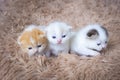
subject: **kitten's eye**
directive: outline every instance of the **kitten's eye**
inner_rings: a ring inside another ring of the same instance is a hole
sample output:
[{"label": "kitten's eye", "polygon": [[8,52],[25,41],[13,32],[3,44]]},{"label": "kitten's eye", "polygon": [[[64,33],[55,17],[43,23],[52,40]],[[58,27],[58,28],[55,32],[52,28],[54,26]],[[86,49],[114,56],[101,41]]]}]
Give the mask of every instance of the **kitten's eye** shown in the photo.
[{"label": "kitten's eye", "polygon": [[67,35],[62,35],[62,38],[65,38],[66,36]]},{"label": "kitten's eye", "polygon": [[100,43],[97,44],[98,46],[102,44]]},{"label": "kitten's eye", "polygon": [[37,46],[38,48],[42,46],[40,45]]},{"label": "kitten's eye", "polygon": [[107,43],[107,41],[104,42]]},{"label": "kitten's eye", "polygon": [[52,36],[53,39],[57,38],[55,37],[57,36]]},{"label": "kitten's eye", "polygon": [[33,48],[31,47],[27,48],[30,50]]}]

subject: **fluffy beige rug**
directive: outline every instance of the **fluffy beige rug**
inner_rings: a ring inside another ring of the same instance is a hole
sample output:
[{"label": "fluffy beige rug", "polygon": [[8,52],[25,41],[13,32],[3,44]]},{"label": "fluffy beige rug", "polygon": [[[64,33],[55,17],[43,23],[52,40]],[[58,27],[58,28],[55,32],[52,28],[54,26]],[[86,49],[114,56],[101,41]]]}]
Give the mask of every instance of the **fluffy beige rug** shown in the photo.
[{"label": "fluffy beige rug", "polygon": [[[0,80],[120,80],[120,0],[0,0]],[[83,57],[72,54],[62,54],[55,58],[54,57],[50,58],[40,57],[33,57],[29,58],[27,55],[22,52],[16,42],[17,38],[26,25],[32,24],[43,25],[47,25],[51,22],[56,20],[65,22],[67,23],[75,28],[80,28],[92,23],[98,23],[103,25],[108,29],[110,36],[110,41],[107,49],[101,56],[93,57]]]}]

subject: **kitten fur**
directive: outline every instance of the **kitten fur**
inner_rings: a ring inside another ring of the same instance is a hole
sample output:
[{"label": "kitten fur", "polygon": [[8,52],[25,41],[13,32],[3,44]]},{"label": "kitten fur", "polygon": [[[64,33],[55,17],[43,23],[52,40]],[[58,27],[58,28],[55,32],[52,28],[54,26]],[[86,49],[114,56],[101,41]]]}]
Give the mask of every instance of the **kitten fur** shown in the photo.
[{"label": "kitten fur", "polygon": [[108,33],[106,29],[100,25],[98,24],[92,24],[94,25],[89,25],[84,28],[80,29],[73,37],[71,41],[71,51],[77,53],[78,55],[89,56],[93,56],[100,55],[100,51],[106,48],[108,41]]},{"label": "kitten fur", "polygon": [[68,53],[70,48],[70,47],[69,43],[70,45],[71,31],[72,27],[63,22],[56,22],[58,21],[51,23],[47,26],[46,31],[47,36],[49,43],[49,48],[51,53],[55,56],[56,56],[60,53]]},{"label": "kitten fur", "polygon": [[42,55],[46,54],[48,43],[47,39],[43,30],[40,29],[40,26],[30,25],[22,32],[23,33],[19,36],[18,41],[18,43],[24,52],[26,52],[30,55],[28,56],[37,55],[39,54]]}]

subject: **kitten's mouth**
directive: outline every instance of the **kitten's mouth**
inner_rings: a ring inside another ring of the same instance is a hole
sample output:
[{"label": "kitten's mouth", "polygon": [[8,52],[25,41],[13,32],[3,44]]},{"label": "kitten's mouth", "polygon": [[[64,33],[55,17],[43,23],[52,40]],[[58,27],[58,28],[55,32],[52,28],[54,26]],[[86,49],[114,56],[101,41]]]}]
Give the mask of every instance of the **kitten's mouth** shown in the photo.
[{"label": "kitten's mouth", "polygon": [[94,49],[88,48],[94,51],[101,52],[96,49]]},{"label": "kitten's mouth", "polygon": [[59,44],[63,44],[60,42],[56,43]]}]

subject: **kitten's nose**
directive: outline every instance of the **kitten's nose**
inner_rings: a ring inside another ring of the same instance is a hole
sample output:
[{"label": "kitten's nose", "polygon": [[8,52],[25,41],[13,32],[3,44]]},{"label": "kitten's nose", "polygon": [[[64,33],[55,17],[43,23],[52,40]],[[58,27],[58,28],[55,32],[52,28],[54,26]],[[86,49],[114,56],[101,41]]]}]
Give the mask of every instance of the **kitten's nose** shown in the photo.
[{"label": "kitten's nose", "polygon": [[107,47],[104,45],[102,45],[102,48],[105,49]]},{"label": "kitten's nose", "polygon": [[103,50],[107,48],[106,47],[102,47]]},{"label": "kitten's nose", "polygon": [[61,39],[60,39],[56,41],[58,42],[59,45],[62,41]]},{"label": "kitten's nose", "polygon": [[36,53],[38,53],[38,50],[36,50]]}]

